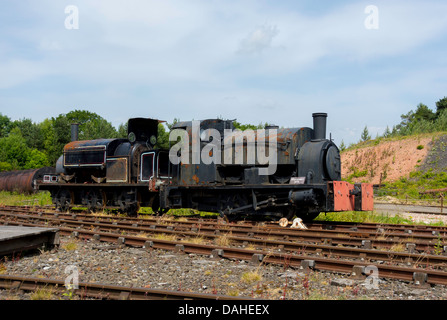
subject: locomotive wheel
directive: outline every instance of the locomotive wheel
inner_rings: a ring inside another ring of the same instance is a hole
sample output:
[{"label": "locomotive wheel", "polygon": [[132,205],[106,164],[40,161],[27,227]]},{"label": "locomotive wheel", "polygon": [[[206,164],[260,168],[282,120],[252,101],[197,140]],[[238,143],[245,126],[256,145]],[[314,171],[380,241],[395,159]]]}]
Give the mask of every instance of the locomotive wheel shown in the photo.
[{"label": "locomotive wheel", "polygon": [[69,211],[71,206],[73,202],[73,193],[68,190],[63,189],[57,194],[56,199],[56,209],[65,212]]},{"label": "locomotive wheel", "polygon": [[128,215],[129,216],[137,216],[140,208],[140,201],[136,201],[132,199],[132,198],[127,191],[123,191],[118,197],[117,201],[120,208],[120,212],[121,212]]},{"label": "locomotive wheel", "polygon": [[134,217],[138,216],[138,212],[140,208],[139,204],[133,204],[128,206],[125,212],[126,212],[128,216]]},{"label": "locomotive wheel", "polygon": [[90,190],[87,195],[86,199],[88,211],[91,212],[95,212],[104,208],[106,203],[106,197],[104,192],[96,190]]}]

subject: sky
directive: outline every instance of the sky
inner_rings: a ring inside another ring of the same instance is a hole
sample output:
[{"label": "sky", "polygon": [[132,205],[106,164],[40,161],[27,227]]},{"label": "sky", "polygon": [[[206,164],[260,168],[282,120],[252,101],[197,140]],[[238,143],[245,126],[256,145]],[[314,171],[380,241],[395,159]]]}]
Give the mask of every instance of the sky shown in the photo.
[{"label": "sky", "polygon": [[132,117],[156,118],[170,122],[176,117],[183,121],[214,118],[235,119],[242,123],[258,124],[266,122],[284,127],[312,127],[312,112],[328,112],[328,132],[338,145],[342,141],[347,145],[359,141],[365,125],[373,138],[401,121],[400,117],[422,103],[436,111],[435,102],[447,95],[447,3],[442,1],[383,1],[201,0],[57,0],[1,0],[0,21],[0,113],[14,120],[28,118],[37,123],[73,110],[86,110],[97,113],[117,127]]}]

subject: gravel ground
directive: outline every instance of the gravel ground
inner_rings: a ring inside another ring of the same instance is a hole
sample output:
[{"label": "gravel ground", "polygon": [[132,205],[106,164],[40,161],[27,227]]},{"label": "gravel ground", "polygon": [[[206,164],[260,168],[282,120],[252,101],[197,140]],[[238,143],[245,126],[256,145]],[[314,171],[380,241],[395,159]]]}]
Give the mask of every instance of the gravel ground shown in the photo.
[{"label": "gravel ground", "polygon": [[447,167],[447,155],[446,151],[447,145],[447,135],[442,135],[433,142],[431,142],[431,146],[430,151],[428,155],[423,163],[420,168],[420,171],[426,171],[430,169],[436,172],[444,171]]},{"label": "gravel ground", "polygon": [[[76,266],[79,273],[79,282],[92,282],[126,286],[208,293],[215,293],[236,296],[252,297],[268,300],[272,299],[303,300],[435,300],[447,298],[447,288],[443,286],[434,286],[426,288],[419,288],[410,283],[402,281],[380,279],[376,282],[350,279],[348,275],[316,271],[312,271],[308,274],[297,268],[263,264],[255,265],[244,261],[224,259],[211,259],[207,256],[193,254],[175,253],[163,250],[122,247],[113,244],[79,240],[68,237],[61,237],[61,244],[59,248],[48,251],[29,253],[19,259],[3,258],[0,263],[0,273],[5,274],[44,278],[48,277],[63,280],[72,273],[67,267]],[[0,290],[0,300],[30,300],[36,297],[36,293],[20,293],[7,290]],[[67,294],[63,296],[50,295],[44,299],[78,299]]]}]

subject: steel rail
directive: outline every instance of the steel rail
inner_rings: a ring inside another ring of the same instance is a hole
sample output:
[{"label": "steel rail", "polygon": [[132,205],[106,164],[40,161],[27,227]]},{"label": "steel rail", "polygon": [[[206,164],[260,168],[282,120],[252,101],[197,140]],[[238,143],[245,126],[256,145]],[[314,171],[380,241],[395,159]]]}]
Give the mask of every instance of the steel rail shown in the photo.
[{"label": "steel rail", "polygon": [[[447,226],[441,226],[412,225],[402,224],[368,223],[340,222],[323,222],[313,221],[305,225],[311,230],[334,231],[352,233],[353,231],[373,233],[380,233],[391,231],[404,234],[409,232],[420,235],[425,235],[428,237],[435,237],[444,231],[447,233]],[[0,208],[0,209],[18,212],[28,213],[61,217],[67,219],[81,219],[85,221],[97,220],[96,222],[107,220],[119,220],[121,224],[138,225],[153,225],[160,221],[167,221],[160,217],[145,216],[144,218],[111,216],[101,216],[93,214],[65,213],[56,212],[26,211],[30,210],[22,207],[8,207]],[[231,223],[225,225],[232,226],[236,226],[241,229],[251,229],[255,228],[259,229],[280,231],[285,234],[295,230],[278,226],[277,223],[269,222],[263,222],[260,224],[254,221],[241,221],[235,224]],[[215,221],[217,219],[191,218],[186,221],[181,221],[177,219],[171,220],[167,220],[171,223],[187,226],[199,226],[203,228],[214,228],[217,226],[222,226],[222,223]]]},{"label": "steel rail", "polygon": [[246,260],[258,263],[271,263],[289,266],[300,267],[308,261],[312,261],[311,265],[311,269],[352,274],[354,269],[360,267],[364,268],[374,266],[378,272],[378,277],[395,279],[408,281],[412,281],[416,273],[425,273],[428,284],[436,284],[447,285],[447,272],[429,269],[395,266],[369,262],[344,260],[311,256],[302,254],[297,254],[281,252],[255,250],[243,249],[239,248],[197,244],[179,241],[171,241],[156,239],[145,239],[140,237],[117,234],[113,234],[108,232],[97,232],[88,230],[60,227],[61,234],[66,235],[73,235],[82,239],[93,239],[138,247],[142,247],[148,250],[153,249],[160,249],[178,252],[206,255],[216,258],[224,258],[231,259]]},{"label": "steel rail", "polygon": [[14,275],[8,275],[0,274],[0,288],[12,290],[35,291],[42,289],[50,289],[53,293],[63,294],[69,292],[78,296],[98,299],[119,300],[251,300],[251,297],[237,297],[224,295],[200,293],[195,293],[180,291],[143,288],[119,286],[107,284],[78,282],[78,289],[67,289],[63,280],[44,278],[27,277]]}]

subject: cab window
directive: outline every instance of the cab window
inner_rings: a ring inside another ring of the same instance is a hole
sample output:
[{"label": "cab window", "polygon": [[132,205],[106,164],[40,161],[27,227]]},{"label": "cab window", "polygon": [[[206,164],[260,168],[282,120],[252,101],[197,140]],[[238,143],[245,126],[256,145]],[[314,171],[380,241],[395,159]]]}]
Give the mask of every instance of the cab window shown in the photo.
[{"label": "cab window", "polygon": [[150,153],[145,153],[141,155],[141,165],[140,180],[143,181],[147,181],[151,180],[149,179],[154,176],[154,152],[148,152]]}]

